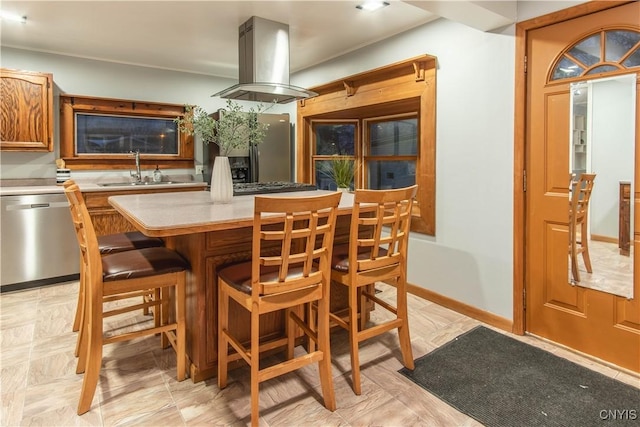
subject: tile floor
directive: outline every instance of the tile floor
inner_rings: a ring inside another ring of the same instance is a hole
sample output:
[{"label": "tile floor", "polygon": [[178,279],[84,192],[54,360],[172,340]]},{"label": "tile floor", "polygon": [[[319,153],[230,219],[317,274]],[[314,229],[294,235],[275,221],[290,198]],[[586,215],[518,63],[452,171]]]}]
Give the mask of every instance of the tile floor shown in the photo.
[{"label": "tile floor", "polygon": [[[241,425],[250,424],[248,369],[244,367],[231,372],[227,388],[219,390],[214,379],[194,384],[188,379],[182,382],[175,381],[175,355],[171,349],[160,350],[158,338],[152,337],[106,346],[100,380],[91,411],[80,417],[75,413],[83,376],[75,374],[74,350],[76,334],[71,331],[77,288],[77,281],[43,288],[0,295],[1,426],[29,425],[56,426],[96,425],[160,426]],[[363,394],[357,397],[351,390],[347,335],[341,330],[331,336],[337,410],[331,413],[322,406],[315,366],[270,381],[262,385],[260,394],[261,414],[260,424],[266,426],[479,426],[478,422],[448,406],[398,373],[401,366],[396,333],[390,333],[361,345],[362,377]],[[410,294],[410,320],[414,357],[419,357],[481,323]],[[532,337],[515,337],[635,386],[640,386],[640,379]],[[138,314],[126,314],[110,324],[116,327],[127,327]],[[381,284],[382,296],[389,296],[389,289]],[[382,315],[383,310],[375,310],[371,316]]]},{"label": "tile floor", "polygon": [[569,266],[568,275],[570,283],[574,283],[578,286],[599,290],[628,298],[634,298],[633,260],[634,254],[632,246],[628,257],[619,254],[619,249],[617,244],[599,241],[589,240],[589,252],[592,268],[592,273],[588,273],[584,265],[583,255],[579,253],[577,263],[580,276],[581,282],[574,282],[572,277],[571,268],[571,261],[569,261]]}]

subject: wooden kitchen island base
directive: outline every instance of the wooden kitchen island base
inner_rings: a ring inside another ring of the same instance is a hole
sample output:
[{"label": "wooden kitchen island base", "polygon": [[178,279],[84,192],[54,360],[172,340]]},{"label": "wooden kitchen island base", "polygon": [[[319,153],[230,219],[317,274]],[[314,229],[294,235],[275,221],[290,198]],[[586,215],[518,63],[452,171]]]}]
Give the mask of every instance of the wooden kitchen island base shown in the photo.
[{"label": "wooden kitchen island base", "polygon": [[[190,262],[191,269],[187,276],[186,302],[187,328],[187,354],[190,364],[190,376],[195,383],[217,375],[217,334],[218,312],[217,269],[224,264],[251,259],[254,195],[235,196],[230,204],[213,205],[208,191],[138,195],[120,195],[109,198],[109,203],[138,230],[149,236],[165,238],[167,246],[174,248]],[[339,206],[335,240],[336,244],[347,242],[349,234],[350,216],[353,204],[353,194],[343,193]],[[248,342],[250,337],[250,318],[248,312],[232,302],[230,306],[230,327],[239,339]],[[284,335],[283,313],[274,312],[261,317],[261,332],[268,337]],[[331,311],[341,310],[349,305],[346,287],[334,284],[331,289]],[[316,196],[325,190],[282,193],[277,196],[293,197]]]}]

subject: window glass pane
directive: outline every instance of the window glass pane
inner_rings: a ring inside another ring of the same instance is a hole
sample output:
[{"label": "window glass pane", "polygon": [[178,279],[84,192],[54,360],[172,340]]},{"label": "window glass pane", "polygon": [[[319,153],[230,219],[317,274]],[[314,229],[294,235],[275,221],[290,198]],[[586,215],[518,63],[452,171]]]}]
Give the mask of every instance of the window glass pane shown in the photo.
[{"label": "window glass pane", "polygon": [[640,66],[640,48],[638,48],[622,63],[625,67],[629,68],[636,67]]},{"label": "window glass pane", "polygon": [[406,119],[373,123],[369,126],[370,148],[370,155],[376,156],[403,155],[417,155],[417,118]]},{"label": "window glass pane", "polygon": [[138,150],[142,154],[173,155],[178,155],[178,136],[177,124],[171,119],[139,117],[110,116],[77,113],[76,118],[76,154],[124,154]]},{"label": "window glass pane", "polygon": [[606,31],[605,54],[605,61],[617,62],[632,48],[640,41],[640,32],[620,30]]},{"label": "window glass pane", "polygon": [[314,124],[315,140],[315,155],[332,155],[336,154],[345,155],[353,155],[355,151],[355,124]]},{"label": "window glass pane", "polygon": [[593,74],[614,71],[618,70],[618,68],[614,66],[610,65],[603,65],[601,66],[595,67],[595,68],[591,70],[586,74]]},{"label": "window glass pane", "polygon": [[569,52],[572,56],[587,66],[593,65],[601,61],[601,41],[600,33],[588,37],[574,46]]},{"label": "window glass pane", "polygon": [[576,77],[580,75],[584,72],[584,68],[579,65],[572,60],[566,57],[564,57],[557,65],[553,73],[552,80],[556,80],[574,77]]},{"label": "window glass pane", "polygon": [[368,167],[368,188],[373,189],[389,189],[406,187],[416,183],[416,161],[370,161],[367,163]]}]

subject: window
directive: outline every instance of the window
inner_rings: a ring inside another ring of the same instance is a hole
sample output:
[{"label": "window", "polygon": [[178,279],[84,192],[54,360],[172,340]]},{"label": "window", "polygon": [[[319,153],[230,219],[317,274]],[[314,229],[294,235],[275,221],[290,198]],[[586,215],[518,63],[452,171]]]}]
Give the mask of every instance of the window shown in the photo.
[{"label": "window", "polygon": [[77,155],[96,153],[111,154],[125,154],[137,151],[143,154],[174,155],[179,154],[178,143],[179,132],[176,123],[171,119],[167,119],[147,117],[132,117],[76,113],[75,120],[75,151]]},{"label": "window", "polygon": [[184,114],[184,105],[161,104],[132,101],[71,96],[60,96],[61,110],[61,154],[67,165],[73,169],[118,169],[131,167],[131,152],[140,151],[141,167],[150,169],[159,166],[163,168],[193,168],[193,138],[179,131],[173,119]]},{"label": "window", "polygon": [[[328,122],[313,122],[313,161],[315,184],[321,189],[334,190],[342,185],[336,181],[336,167],[353,173],[354,178],[347,186],[351,188],[389,189],[410,186],[416,182],[416,168],[418,149],[418,119],[414,114],[406,117],[392,117],[358,120],[352,123]],[[360,139],[357,134],[359,128],[365,131]],[[357,141],[362,141],[360,146]]]},{"label": "window", "polygon": [[322,172],[332,160],[354,161],[356,178],[351,187],[379,189],[397,188],[418,184],[417,202],[414,206],[411,228],[413,232],[435,235],[435,93],[436,57],[424,55],[322,85],[311,89],[320,95],[299,102],[297,117],[297,180],[301,182],[315,182],[321,189],[334,189],[337,185],[328,174]]},{"label": "window", "polygon": [[418,155],[418,118],[414,117],[371,120],[365,120],[365,137],[363,162],[365,167],[365,188],[376,189],[389,189],[407,187],[416,183],[416,166]]},{"label": "window", "polygon": [[636,30],[616,30],[604,30],[585,37],[567,49],[560,57],[554,66],[550,80],[554,81],[616,71],[625,71],[629,68],[640,67],[640,32]]}]

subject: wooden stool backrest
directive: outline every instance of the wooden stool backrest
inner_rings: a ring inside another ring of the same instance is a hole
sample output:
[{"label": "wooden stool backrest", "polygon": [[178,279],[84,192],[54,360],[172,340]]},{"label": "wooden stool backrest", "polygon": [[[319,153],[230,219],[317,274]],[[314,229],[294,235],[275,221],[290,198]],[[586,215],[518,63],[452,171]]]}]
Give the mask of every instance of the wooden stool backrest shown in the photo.
[{"label": "wooden stool backrest", "polygon": [[[328,286],[330,275],[330,260],[334,237],[337,209],[342,193],[333,193],[328,195],[300,198],[279,198],[255,196],[252,256],[252,297],[257,298],[266,295],[284,294],[324,284]],[[268,280],[261,281],[261,274],[268,270],[273,271]]]},{"label": "wooden stool backrest", "polygon": [[[386,190],[374,190],[358,189],[355,193],[350,233],[349,254],[350,265],[354,266],[354,260],[357,260],[355,273],[370,270],[393,266],[404,263],[406,259],[412,207],[417,191],[417,185],[405,188]],[[369,256],[362,256],[365,252]]]},{"label": "wooden stool backrest", "polygon": [[590,174],[582,173],[572,190],[572,197],[570,209],[571,213],[575,212],[575,218],[578,220],[583,217],[584,217],[587,211],[596,175],[597,174]]},{"label": "wooden stool backrest", "polygon": [[64,186],[65,186],[64,192],[70,204],[70,209],[78,243],[80,248],[81,258],[85,272],[91,283],[101,283],[102,279],[102,267],[101,263],[97,237],[87,208],[83,197],[78,185],[67,181]]}]

